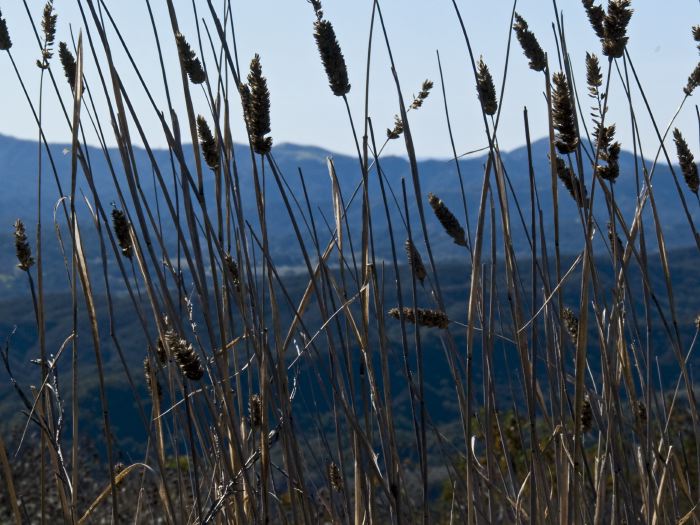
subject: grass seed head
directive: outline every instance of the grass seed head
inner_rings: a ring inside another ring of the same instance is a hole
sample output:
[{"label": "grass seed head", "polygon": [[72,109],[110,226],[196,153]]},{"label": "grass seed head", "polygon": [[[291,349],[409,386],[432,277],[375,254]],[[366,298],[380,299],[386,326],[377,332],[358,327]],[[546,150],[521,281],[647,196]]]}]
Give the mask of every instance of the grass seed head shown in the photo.
[{"label": "grass seed head", "polygon": [[308,1],[312,6],[314,10],[316,15],[319,20],[323,18],[323,14],[322,5],[320,1],[318,0],[308,0]]},{"label": "grass seed head", "polygon": [[398,308],[393,308],[388,311],[388,314],[396,319],[400,319],[402,314],[405,319],[410,322],[421,326],[439,328],[444,329],[448,327],[450,321],[447,315],[443,312],[437,310],[405,307],[401,310]]},{"label": "grass seed head", "polygon": [[202,84],[206,79],[206,74],[200,61],[182,33],[178,33],[175,35],[179,56],[184,68],[190,80],[194,84]]},{"label": "grass seed head", "polygon": [[165,337],[167,343],[184,376],[194,381],[200,380],[204,374],[200,359],[191,344],[181,337],[176,331],[171,329],[166,332]]},{"label": "grass seed head", "polygon": [[[143,362],[145,382],[150,395],[153,396],[154,391],[158,398],[162,398],[162,388],[159,382],[156,377],[156,373],[151,366],[149,358],[145,357]],[[154,384],[155,386],[155,392],[154,389]]]},{"label": "grass seed head", "polygon": [[675,128],[673,132],[673,136],[682,173],[689,188],[693,193],[697,194],[700,187],[700,179],[698,175],[698,169],[693,156],[683,136],[678,128]]},{"label": "grass seed head", "polygon": [[605,29],[604,25],[606,13],[602,6],[594,4],[594,0],[581,0],[592,27],[597,36],[602,40],[605,36]]},{"label": "grass seed head", "polygon": [[570,94],[567,78],[563,72],[558,72],[553,75],[554,90],[552,96],[553,115],[554,127],[557,132],[555,143],[558,150],[561,154],[566,154],[574,152],[579,144],[579,140],[576,128],[576,117]]},{"label": "grass seed head", "polygon": [[630,0],[610,0],[604,23],[603,54],[607,56],[611,59],[622,57],[629,38],[626,33],[633,11],[630,7]]},{"label": "grass seed head", "polygon": [[314,36],[323,65],[327,75],[330,87],[334,95],[339,96],[345,96],[350,90],[351,86],[348,79],[348,75],[346,63],[335,33],[333,26],[330,22],[319,17],[314,23]]},{"label": "grass seed head", "polygon": [[592,429],[593,415],[590,399],[588,394],[585,394],[582,406],[581,417],[581,428],[583,433],[587,433]]},{"label": "grass seed head", "polygon": [[197,126],[200,143],[205,161],[211,170],[217,170],[219,166],[219,154],[217,142],[214,137],[210,128],[202,115],[198,115],[197,120]]},{"label": "grass seed head", "polygon": [[597,98],[599,94],[599,89],[602,85],[603,77],[598,58],[595,54],[586,52],[586,68],[587,84],[590,96],[594,98]]},{"label": "grass seed head", "polygon": [[238,289],[240,285],[240,277],[239,270],[238,266],[236,262],[233,258],[231,254],[227,253],[224,257],[224,262],[230,278],[233,285]]},{"label": "grass seed head", "polygon": [[241,93],[250,139],[255,152],[262,155],[270,152],[272,145],[272,138],[264,136],[270,132],[270,95],[267,86],[267,82],[263,74],[259,55],[255,54],[250,64],[250,71],[248,75],[248,83]]},{"label": "grass seed head", "polygon": [[464,230],[457,219],[441,199],[429,192],[428,197],[429,203],[439,221],[445,230],[453,239],[455,243],[461,246],[467,246],[465,238],[465,234]]},{"label": "grass seed head", "polygon": [[397,139],[403,134],[404,128],[402,119],[397,115],[394,116],[395,121],[393,129],[387,128],[387,139],[392,140]]},{"label": "grass seed head", "polygon": [[556,163],[557,175],[569,192],[579,207],[580,208],[584,208],[588,206],[587,190],[582,181],[576,176],[571,168],[567,166],[564,160],[557,156]]},{"label": "grass seed head", "polygon": [[343,479],[339,468],[335,462],[330,462],[327,468],[329,481],[332,489],[337,492],[341,492],[343,489]]},{"label": "grass seed head", "polygon": [[112,211],[113,228],[123,255],[130,259],[133,255],[133,246],[130,231],[130,225],[125,213],[121,210],[114,208]]},{"label": "grass seed head", "polygon": [[24,271],[28,271],[34,264],[34,260],[31,254],[31,249],[27,238],[24,223],[19,219],[17,219],[14,225],[14,234],[15,240],[16,256],[19,262],[17,267]]},{"label": "grass seed head", "polygon": [[41,25],[44,38],[44,46],[42,50],[42,54],[41,59],[36,62],[37,66],[42,69],[47,69],[49,60],[52,58],[53,54],[52,49],[55,39],[57,16],[53,9],[53,1],[49,0],[45,5],[42,18]]},{"label": "grass seed head", "polygon": [[2,16],[2,12],[0,10],[0,50],[8,50],[12,47],[12,43],[7,26],[6,21]]},{"label": "grass seed head", "polygon": [[432,81],[426,79],[423,83],[420,90],[419,95],[415,96],[410,106],[410,108],[415,110],[421,107],[426,98],[429,96],[430,92],[434,85]]},{"label": "grass seed head", "polygon": [[73,90],[75,86],[76,64],[75,58],[65,42],[59,42],[59,58],[63,68],[65,77]]},{"label": "grass seed head", "polygon": [[250,424],[252,428],[259,428],[262,424],[262,404],[260,396],[257,394],[253,394],[249,399],[249,407],[248,405],[249,412]]},{"label": "grass seed head", "polygon": [[496,92],[493,80],[487,65],[485,63],[481,57],[477,65],[477,90],[484,112],[488,115],[493,115],[497,112],[498,105],[496,96]]},{"label": "grass seed head", "polygon": [[619,142],[613,142],[616,129],[615,125],[603,126],[597,123],[593,133],[594,139],[594,143],[598,151],[599,160],[605,161],[607,165],[600,165],[596,166],[596,173],[602,178],[614,182],[617,178],[619,174],[619,156],[621,149]]},{"label": "grass seed head", "polygon": [[529,66],[532,70],[540,72],[545,70],[546,64],[546,56],[535,36],[529,29],[526,21],[517,13],[514,14],[515,20],[513,25],[513,29],[526,57],[529,61]]},{"label": "grass seed head", "polygon": [[699,62],[688,78],[686,86],[683,88],[683,92],[688,96],[692,95],[693,92],[698,85],[700,85],[700,62]]},{"label": "grass seed head", "polygon": [[564,307],[562,314],[562,320],[565,328],[571,338],[571,339],[575,346],[577,343],[579,326],[579,322],[578,318],[570,308]]},{"label": "grass seed head", "polygon": [[422,283],[426,277],[427,273],[420,254],[413,243],[408,238],[405,242],[405,249],[409,265],[416,278]]}]

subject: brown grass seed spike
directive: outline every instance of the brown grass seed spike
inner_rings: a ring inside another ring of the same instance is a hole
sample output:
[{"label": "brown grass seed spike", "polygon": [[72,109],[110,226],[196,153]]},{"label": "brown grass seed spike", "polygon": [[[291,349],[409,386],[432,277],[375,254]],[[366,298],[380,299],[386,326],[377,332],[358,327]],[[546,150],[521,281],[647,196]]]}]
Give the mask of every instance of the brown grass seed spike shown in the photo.
[{"label": "brown grass seed spike", "polygon": [[515,12],[515,21],[513,25],[513,29],[526,57],[529,61],[529,66],[532,70],[540,72],[544,71],[546,64],[546,58],[545,54],[533,33],[529,30],[528,25],[524,18]]},{"label": "brown grass seed spike", "polygon": [[689,188],[693,193],[698,194],[698,190],[700,186],[700,180],[698,174],[698,169],[693,156],[684,138],[678,128],[675,128],[673,132],[673,136],[682,173]]},{"label": "brown grass seed spike", "polygon": [[205,119],[202,115],[197,115],[197,128],[203,155],[206,162],[210,169],[217,170],[219,166],[219,154],[217,142],[214,137]]},{"label": "brown grass seed spike", "polygon": [[694,69],[689,77],[686,85],[683,89],[683,92],[688,96],[692,95],[693,92],[698,85],[700,85],[700,61]]},{"label": "brown grass seed spike", "polygon": [[12,46],[12,42],[9,34],[7,26],[6,21],[2,16],[2,12],[0,10],[0,50],[5,50],[5,51],[9,50]]},{"label": "brown grass seed spike", "polygon": [[188,378],[194,381],[198,381],[203,377],[204,373],[199,357],[190,343],[181,337],[173,330],[169,330],[165,335],[166,340],[171,351],[183,374]]},{"label": "brown grass seed spike", "polygon": [[76,63],[75,59],[65,42],[59,42],[59,58],[63,68],[64,74],[72,90],[75,85]]},{"label": "brown grass seed spike", "polygon": [[112,211],[113,228],[123,255],[130,259],[133,254],[133,246],[130,234],[129,222],[125,213],[121,210],[115,208]]},{"label": "brown grass seed spike", "polygon": [[24,271],[28,271],[34,264],[34,260],[31,254],[31,249],[27,239],[24,223],[19,219],[17,219],[14,225],[15,232],[14,233],[15,240],[16,256],[19,262],[17,267]]},{"label": "brown grass seed spike", "polygon": [[565,186],[577,204],[580,208],[584,208],[588,205],[587,190],[585,186],[581,181],[567,165],[564,160],[557,156],[556,161],[557,174],[559,178]]},{"label": "brown grass seed spike", "polygon": [[346,63],[335,33],[332,23],[319,17],[314,23],[314,36],[328,79],[330,88],[335,96],[345,96],[350,90],[351,86],[348,79],[348,75]]},{"label": "brown grass seed spike", "polygon": [[452,237],[455,243],[461,246],[467,246],[465,238],[465,232],[457,219],[447,207],[442,200],[432,193],[428,193],[428,201],[440,223],[441,223],[446,232]]},{"label": "brown grass seed spike", "polygon": [[579,144],[579,140],[576,129],[576,119],[574,109],[572,103],[567,79],[564,73],[558,72],[553,75],[554,90],[552,96],[553,115],[554,127],[557,132],[555,143],[558,150],[561,154],[568,154],[574,152]]},{"label": "brown grass seed spike", "polygon": [[607,14],[604,21],[604,26],[605,36],[603,40],[603,54],[607,56],[611,59],[622,57],[629,38],[626,33],[627,27],[634,11],[630,7],[630,0],[610,0],[608,6]]},{"label": "brown grass seed spike", "polygon": [[405,307],[401,310],[398,308],[393,308],[388,311],[388,314],[396,319],[400,319],[402,312],[405,319],[410,322],[420,326],[446,329],[449,325],[450,320],[445,313],[437,310]]},{"label": "brown grass seed spike", "polygon": [[409,265],[411,268],[414,275],[422,284],[427,275],[427,273],[420,254],[413,243],[407,239],[404,245]]},{"label": "brown grass seed spike", "polygon": [[251,143],[255,152],[262,155],[270,152],[272,145],[272,138],[264,136],[270,132],[270,98],[266,79],[263,75],[259,54],[255,54],[250,64],[250,71],[248,75],[248,85],[241,91],[242,100],[245,106],[245,112]]},{"label": "brown grass seed spike", "polygon": [[562,314],[562,320],[565,328],[571,338],[572,341],[575,345],[577,343],[579,324],[578,318],[570,308],[564,307]]},{"label": "brown grass seed spike", "polygon": [[181,33],[177,33],[175,37],[179,55],[185,70],[190,80],[194,84],[202,84],[206,79],[206,74],[201,63],[185,38]]},{"label": "brown grass seed spike", "polygon": [[488,115],[494,115],[498,108],[495,88],[493,79],[487,66],[481,57],[477,65],[477,87],[478,95],[484,111]]},{"label": "brown grass seed spike", "polygon": [[45,5],[42,18],[41,24],[44,37],[44,45],[42,52],[41,59],[36,61],[36,65],[41,69],[47,69],[49,65],[49,61],[53,55],[52,49],[55,39],[57,16],[53,9],[53,0],[49,0]]}]

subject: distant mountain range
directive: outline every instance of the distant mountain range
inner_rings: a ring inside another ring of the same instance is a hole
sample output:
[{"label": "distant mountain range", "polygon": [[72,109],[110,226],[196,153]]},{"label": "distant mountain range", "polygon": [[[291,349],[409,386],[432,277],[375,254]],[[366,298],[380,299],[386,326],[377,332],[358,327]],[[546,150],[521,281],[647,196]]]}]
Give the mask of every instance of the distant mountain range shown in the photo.
[{"label": "distant mountain range", "polygon": [[[316,147],[281,144],[273,147],[273,155],[294,195],[301,201],[304,197],[299,177],[302,173],[322,243],[331,236],[323,219],[332,224],[331,180],[328,173],[327,158],[332,157],[346,204],[361,179],[358,158],[332,153]],[[0,172],[4,191],[0,192],[0,226],[9,233],[0,240],[1,248],[10,237],[12,224],[16,218],[22,218],[31,232],[36,221],[37,143],[0,135]],[[442,198],[463,223],[464,215],[455,161],[449,160],[420,160],[418,167],[430,239],[434,249],[445,259],[464,255],[442,231],[427,204],[427,193],[432,192]],[[654,173],[653,188],[668,250],[691,246],[694,242],[668,167],[660,164]],[[296,242],[288,242],[292,231],[286,210],[275,182],[268,171],[265,181],[267,209],[272,249],[276,262],[281,265],[299,264],[301,255],[294,250]],[[420,238],[410,166],[406,159],[394,156],[380,158],[380,167],[395,196],[388,194],[398,249],[406,236],[396,202],[402,203],[401,179],[405,177],[413,232]],[[532,144],[532,163],[548,239],[553,241],[551,187],[547,140],[539,140]],[[522,147],[502,154],[512,188],[520,202],[525,223],[530,224],[530,191],[527,148]],[[576,206],[564,186],[558,181],[561,224],[560,250],[564,253],[578,253],[583,245]],[[624,151],[620,159],[620,176],[614,187],[614,195],[626,219],[631,222],[638,192],[635,174],[635,157]],[[484,155],[460,159],[470,225],[474,230],[483,179]],[[372,205],[373,227],[375,247],[380,257],[389,257],[388,232],[376,171],[371,172],[370,198]],[[118,201],[109,166],[102,151],[87,147],[87,155],[103,205]],[[248,146],[236,145],[235,152],[244,206],[256,218]],[[144,196],[154,206],[159,201],[161,212],[165,210],[162,199],[158,200],[151,163],[144,149],[135,148],[135,164]],[[53,210],[59,197],[48,160],[44,154],[44,224],[50,237],[48,244],[54,239]],[[70,186],[70,149],[68,144],[54,144],[51,150],[64,193],[68,193]],[[529,252],[530,248],[516,209],[512,206],[511,213],[515,252]],[[172,182],[171,158],[168,150],[154,150],[154,158],[165,179]],[[124,180],[120,157],[117,150],[108,150],[117,180]],[[607,213],[601,192],[597,191],[596,203],[600,227],[605,228]],[[205,169],[205,197],[213,203],[214,181],[210,171]],[[694,221],[700,220],[700,211],[693,195],[683,186]],[[4,263],[6,254],[13,250],[3,249],[0,258],[0,281],[6,281],[11,267]],[[93,200],[82,173],[78,180],[78,193],[88,201]],[[360,224],[360,205],[351,207],[348,217],[350,225]],[[193,165],[191,148],[184,147],[188,162]],[[87,210],[85,203],[79,202],[77,207]],[[590,188],[590,173],[586,183]]]}]

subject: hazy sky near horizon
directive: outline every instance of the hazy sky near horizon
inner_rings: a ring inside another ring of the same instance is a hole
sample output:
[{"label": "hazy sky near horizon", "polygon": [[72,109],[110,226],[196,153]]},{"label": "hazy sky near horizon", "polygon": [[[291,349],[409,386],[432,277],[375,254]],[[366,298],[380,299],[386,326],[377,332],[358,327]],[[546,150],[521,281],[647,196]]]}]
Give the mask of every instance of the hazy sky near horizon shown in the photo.
[{"label": "hazy sky near horizon", "polygon": [[[289,142],[318,146],[340,153],[354,153],[354,145],[343,101],[331,94],[312,34],[313,11],[307,0],[231,0],[239,57],[244,73],[253,54],[259,52],[271,95],[271,135],[275,143]],[[467,49],[451,1],[384,0],[381,5],[406,104],[427,77],[436,85],[422,109],[409,114],[418,157],[451,157],[436,52],[440,52],[451,119],[458,153],[484,147],[486,141]],[[630,23],[628,49],[659,126],[664,129],[683,98],[683,87],[699,56],[690,29],[700,22],[697,0],[665,2],[633,0],[635,12]],[[532,139],[547,135],[544,75],[531,71],[513,34],[498,138],[505,151],[524,144],[523,108],[527,106]],[[372,0],[324,0],[325,16],[333,23],[348,65],[352,89],[348,96],[356,124],[361,127]],[[499,91],[502,83],[513,2],[458,0],[474,52],[488,63]],[[145,0],[105,0],[161,110],[167,110],[166,97]],[[378,142],[382,142],[399,108],[385,42],[376,23],[372,50],[369,107]],[[40,53],[22,0],[0,0],[0,7],[13,41],[12,53],[35,105],[38,100],[40,71],[34,64]],[[585,51],[596,52],[606,70],[599,43],[588,22],[580,0],[558,0],[582,105],[587,110],[591,102],[585,93]],[[3,80],[0,84],[0,133],[24,138],[37,139],[37,127],[6,53],[1,53],[0,64]],[[158,120],[113,31],[109,28],[117,68],[148,134],[151,146],[163,147],[166,142]],[[186,116],[175,46],[164,0],[152,0],[174,106],[184,127]],[[519,0],[516,7],[548,53],[553,72],[559,69],[552,24],[555,19],[553,2],[545,0]],[[70,132],[51,85],[44,84],[44,129],[50,142],[70,142]],[[608,122],[616,122],[623,149],[631,149],[630,118],[622,87],[614,69]],[[196,0],[197,17],[190,2],[175,0],[181,30],[197,50],[195,20],[205,18],[211,33],[216,33],[205,0]],[[76,0],[54,0],[59,22],[57,40],[69,40],[84,26]],[[114,143],[93,55],[87,53],[85,71],[109,144]],[[632,94],[646,155],[652,156],[658,142],[637,88]],[[696,109],[699,92],[687,101],[677,122],[695,151],[698,143]],[[70,94],[56,55],[51,62],[64,100],[69,101]],[[245,140],[239,109],[233,114],[234,141]],[[195,112],[208,114],[206,98],[195,86]],[[44,1],[27,0],[33,19],[39,21]],[[390,142],[386,153],[403,155],[403,140]],[[95,42],[99,63],[106,63],[101,45]],[[88,127],[88,142],[97,143],[84,114],[83,121]],[[203,48],[211,50],[202,25]],[[209,63],[214,57],[208,50],[204,55]],[[131,137],[140,145],[134,128]]]}]

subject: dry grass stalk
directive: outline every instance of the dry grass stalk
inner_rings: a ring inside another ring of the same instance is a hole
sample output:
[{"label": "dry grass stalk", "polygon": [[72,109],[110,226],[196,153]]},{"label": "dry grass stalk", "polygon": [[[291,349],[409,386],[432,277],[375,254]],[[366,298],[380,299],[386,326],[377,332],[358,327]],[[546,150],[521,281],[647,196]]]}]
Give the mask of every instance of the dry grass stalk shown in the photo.
[{"label": "dry grass stalk", "polygon": [[9,50],[12,46],[12,42],[9,34],[7,26],[6,21],[2,16],[2,12],[0,10],[0,50],[5,50],[5,51]]},{"label": "dry grass stalk", "polygon": [[552,100],[554,128],[557,132],[555,143],[558,150],[561,154],[568,154],[574,152],[579,144],[579,140],[576,127],[576,116],[572,102],[568,82],[565,73],[558,72],[553,75],[553,80],[554,88],[552,96]]},{"label": "dry grass stalk", "polygon": [[407,239],[404,245],[409,265],[415,277],[416,277],[422,284],[427,275],[421,256],[417,249],[411,241]]},{"label": "dry grass stalk", "polygon": [[488,67],[485,63],[481,57],[477,65],[477,90],[484,112],[488,115],[494,115],[498,109],[498,105],[494,83]]},{"label": "dry grass stalk", "polygon": [[24,223],[19,219],[17,219],[14,225],[14,234],[15,240],[16,256],[19,262],[17,267],[24,271],[28,271],[33,266],[35,261],[31,254],[31,249],[27,239]]},{"label": "dry grass stalk", "polygon": [[679,129],[675,128],[673,132],[673,136],[681,169],[687,185],[692,192],[697,194],[700,186],[700,180],[698,174],[698,169],[693,156],[686,142]]},{"label": "dry grass stalk", "polygon": [[529,66],[532,70],[540,72],[544,71],[546,64],[546,56],[537,39],[533,33],[529,30],[527,22],[518,13],[514,13],[515,21],[513,25],[513,29],[526,57],[529,59]]},{"label": "dry grass stalk", "polygon": [[206,74],[200,61],[182,33],[177,33],[175,36],[179,56],[185,70],[190,80],[194,84],[202,84],[206,79]]},{"label": "dry grass stalk", "polygon": [[421,326],[445,329],[449,326],[450,321],[445,313],[437,310],[405,307],[401,310],[398,308],[393,308],[388,311],[389,315],[400,320],[402,312],[404,318],[410,322]]},{"label": "dry grass stalk", "polygon": [[457,219],[454,215],[444,203],[443,201],[432,193],[428,193],[428,201],[436,216],[445,230],[453,239],[455,243],[461,246],[467,246],[465,238],[465,232]]}]

